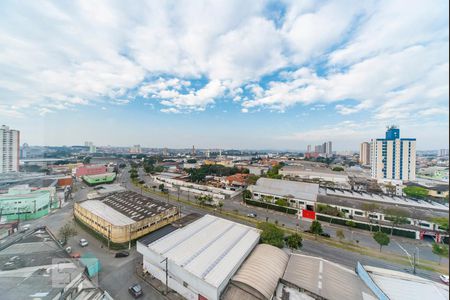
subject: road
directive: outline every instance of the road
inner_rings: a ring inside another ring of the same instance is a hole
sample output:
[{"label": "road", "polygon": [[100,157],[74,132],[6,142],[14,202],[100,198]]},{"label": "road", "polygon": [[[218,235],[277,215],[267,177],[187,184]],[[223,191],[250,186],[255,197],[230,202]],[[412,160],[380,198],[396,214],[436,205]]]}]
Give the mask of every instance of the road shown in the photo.
[{"label": "road", "polygon": [[[93,253],[101,261],[101,270],[97,278],[98,285],[109,293],[116,299],[133,299],[126,289],[134,283],[140,283],[145,294],[141,299],[161,300],[166,298],[136,275],[136,264],[142,263],[142,258],[135,248],[130,249],[130,256],[126,258],[114,258],[114,251],[109,250],[83,229],[77,226],[78,235],[70,238],[67,245],[72,247],[72,251],[83,254],[87,252]],[[390,263],[383,260],[362,255],[342,249],[332,247],[313,240],[304,240],[303,246],[300,252],[304,254],[318,256],[343,265],[353,269],[358,261],[367,265],[404,271],[408,271],[407,266]],[[61,208],[42,218],[27,222],[33,228],[40,226],[48,226],[55,235],[65,223],[72,219],[73,202],[85,200],[87,194],[93,189],[81,183],[75,183],[73,199]],[[259,219],[264,220],[267,216],[270,221],[278,220],[279,224],[283,224],[294,227],[298,220],[290,216],[253,207],[247,207],[241,203],[239,199],[232,199],[225,202],[224,209],[231,210],[238,210],[240,214],[256,212]],[[168,201],[167,197],[152,193],[147,193],[131,183],[129,177],[128,169],[124,169],[118,176],[118,182],[123,182],[124,186],[131,190],[148,196],[161,201]],[[169,202],[180,207],[182,214],[197,213],[203,215],[210,212],[206,210],[174,201]],[[439,281],[439,274],[427,271],[419,270],[417,275],[434,280]],[[86,238],[90,244],[84,248],[78,245],[79,238]],[[355,231],[354,238],[361,239],[360,244],[364,243],[362,237],[367,235]],[[326,231],[333,233],[334,226],[324,225]],[[302,230],[308,227],[310,223],[304,222],[299,226]],[[407,244],[402,240],[402,245]]]},{"label": "road", "polygon": [[[301,231],[306,230],[310,227],[312,221],[307,219],[299,220],[294,216],[275,211],[253,206],[249,206],[243,203],[240,195],[234,198],[225,200],[223,210],[239,212],[242,215],[253,213],[257,214],[257,220],[274,222],[277,221],[280,225]],[[383,247],[383,251],[387,253],[393,253],[406,256],[405,250],[412,256],[415,251],[419,259],[425,259],[430,261],[439,262],[439,257],[432,253],[432,244],[427,241],[420,241],[408,238],[395,236],[391,236],[391,243]],[[354,229],[352,233],[348,227],[321,222],[325,232],[329,233],[331,237],[336,238],[336,230],[343,230],[345,236],[344,240],[348,241],[352,241],[362,246],[370,248],[378,248],[379,246],[374,240],[370,232],[364,230]],[[148,186],[160,185],[151,180],[151,178],[144,173],[142,169],[139,169],[139,177],[144,180]],[[195,201],[193,195],[182,191],[179,195],[183,200]],[[131,183],[128,176],[124,176],[121,180],[126,182],[127,188],[138,190]],[[178,191],[169,191],[173,197],[178,197]],[[448,258],[442,258],[442,264],[448,264]],[[163,202],[168,200],[160,197],[159,197]],[[184,204],[183,208],[190,210]],[[151,194],[152,198],[158,195]],[[122,174],[128,175],[128,171]]]}]

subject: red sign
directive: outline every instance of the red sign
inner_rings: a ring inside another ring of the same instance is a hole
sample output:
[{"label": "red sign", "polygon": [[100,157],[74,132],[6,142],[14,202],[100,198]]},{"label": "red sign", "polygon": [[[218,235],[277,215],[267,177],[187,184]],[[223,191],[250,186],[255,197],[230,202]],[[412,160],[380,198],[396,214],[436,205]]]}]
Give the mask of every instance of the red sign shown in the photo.
[{"label": "red sign", "polygon": [[313,211],[302,209],[302,217],[305,218],[314,220],[316,219],[316,215],[315,211]]}]

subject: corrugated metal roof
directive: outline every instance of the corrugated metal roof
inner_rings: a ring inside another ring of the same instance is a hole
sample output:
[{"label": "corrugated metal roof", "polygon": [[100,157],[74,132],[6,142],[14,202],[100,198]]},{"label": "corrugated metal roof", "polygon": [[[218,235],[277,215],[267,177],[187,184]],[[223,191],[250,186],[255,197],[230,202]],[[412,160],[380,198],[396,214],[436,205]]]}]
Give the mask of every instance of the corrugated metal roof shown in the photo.
[{"label": "corrugated metal roof", "polygon": [[209,215],[205,216],[183,228],[177,230],[156,241],[148,246],[149,249],[169,259],[194,275],[203,279],[214,287],[219,287],[224,280],[229,276],[243,258],[249,253],[259,239],[259,232],[257,229],[240,224],[224,219]]},{"label": "corrugated metal roof", "polygon": [[109,206],[98,200],[86,200],[88,201],[80,202],[80,206],[88,210],[113,225],[118,226],[123,226],[131,224],[135,222],[130,218],[119,212]]},{"label": "corrugated metal roof", "polygon": [[412,300],[420,300],[427,299],[440,300],[449,299],[449,287],[445,285],[435,282],[416,276],[391,270],[367,266],[363,266],[378,287],[392,300],[401,300],[405,299]]},{"label": "corrugated metal roof", "polygon": [[283,276],[283,280],[295,285],[300,288],[304,289],[314,294],[330,300],[339,300],[344,299],[349,300],[371,299],[376,299],[375,296],[360,279],[356,273],[339,265],[320,258],[296,254],[291,254],[286,270]]},{"label": "corrugated metal roof", "polygon": [[289,259],[289,255],[282,250],[273,246],[265,244],[262,244],[257,246],[232,279],[233,282],[239,282],[255,289],[263,295],[267,299],[271,299],[280,278],[282,277]]},{"label": "corrugated metal roof", "polygon": [[319,190],[319,185],[317,184],[301,182],[292,181],[276,179],[262,178],[257,180],[256,185],[251,186],[250,191],[276,195],[283,197],[287,197],[292,196],[297,199],[307,200],[312,201],[316,201]]}]

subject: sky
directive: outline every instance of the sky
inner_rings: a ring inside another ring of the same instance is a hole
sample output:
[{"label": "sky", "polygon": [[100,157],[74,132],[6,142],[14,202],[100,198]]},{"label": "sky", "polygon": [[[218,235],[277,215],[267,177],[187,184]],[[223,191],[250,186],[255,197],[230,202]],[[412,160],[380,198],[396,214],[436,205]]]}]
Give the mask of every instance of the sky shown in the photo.
[{"label": "sky", "polygon": [[384,136],[385,126],[393,124],[400,126],[402,137],[417,137],[417,148],[421,150],[449,148],[449,4],[447,0],[331,1],[194,0],[166,1],[14,1],[0,1],[0,123],[21,130],[21,141],[34,145],[78,145],[90,140],[97,145],[130,146],[136,144],[147,147],[190,148],[278,149],[303,150],[308,146],[332,140],[335,150],[357,150],[361,142]]}]

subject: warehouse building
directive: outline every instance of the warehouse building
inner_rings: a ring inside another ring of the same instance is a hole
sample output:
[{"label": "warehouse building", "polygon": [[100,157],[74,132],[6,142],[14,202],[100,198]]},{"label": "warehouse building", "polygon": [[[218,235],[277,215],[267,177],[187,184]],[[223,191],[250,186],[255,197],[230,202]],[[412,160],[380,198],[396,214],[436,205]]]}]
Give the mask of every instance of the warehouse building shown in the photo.
[{"label": "warehouse building", "polygon": [[218,300],[231,278],[259,241],[260,235],[257,229],[210,215],[205,216],[154,241],[147,242],[143,239],[137,242],[137,251],[143,255],[143,269],[162,282],[166,282],[166,270],[167,272],[168,286],[186,299],[195,300],[199,299]]},{"label": "warehouse building", "polygon": [[252,193],[254,199],[258,200],[265,199],[263,200],[271,199],[274,203],[280,199],[284,199],[288,200],[291,207],[309,210],[314,210],[319,190],[319,185],[317,184],[275,179],[263,178],[259,178],[255,185],[249,186],[248,188]]},{"label": "warehouse building", "polygon": [[111,183],[115,180],[116,176],[116,173],[102,173],[104,174],[92,175],[88,175],[82,176],[83,181],[88,185],[91,186],[102,184],[106,184]]},{"label": "warehouse building", "polygon": [[119,244],[128,242],[139,238],[178,219],[179,217],[179,211],[177,207],[170,204],[152,199],[130,191],[124,191],[110,194],[96,199],[79,202],[74,204],[74,215],[76,219],[103,236],[110,242]]}]

